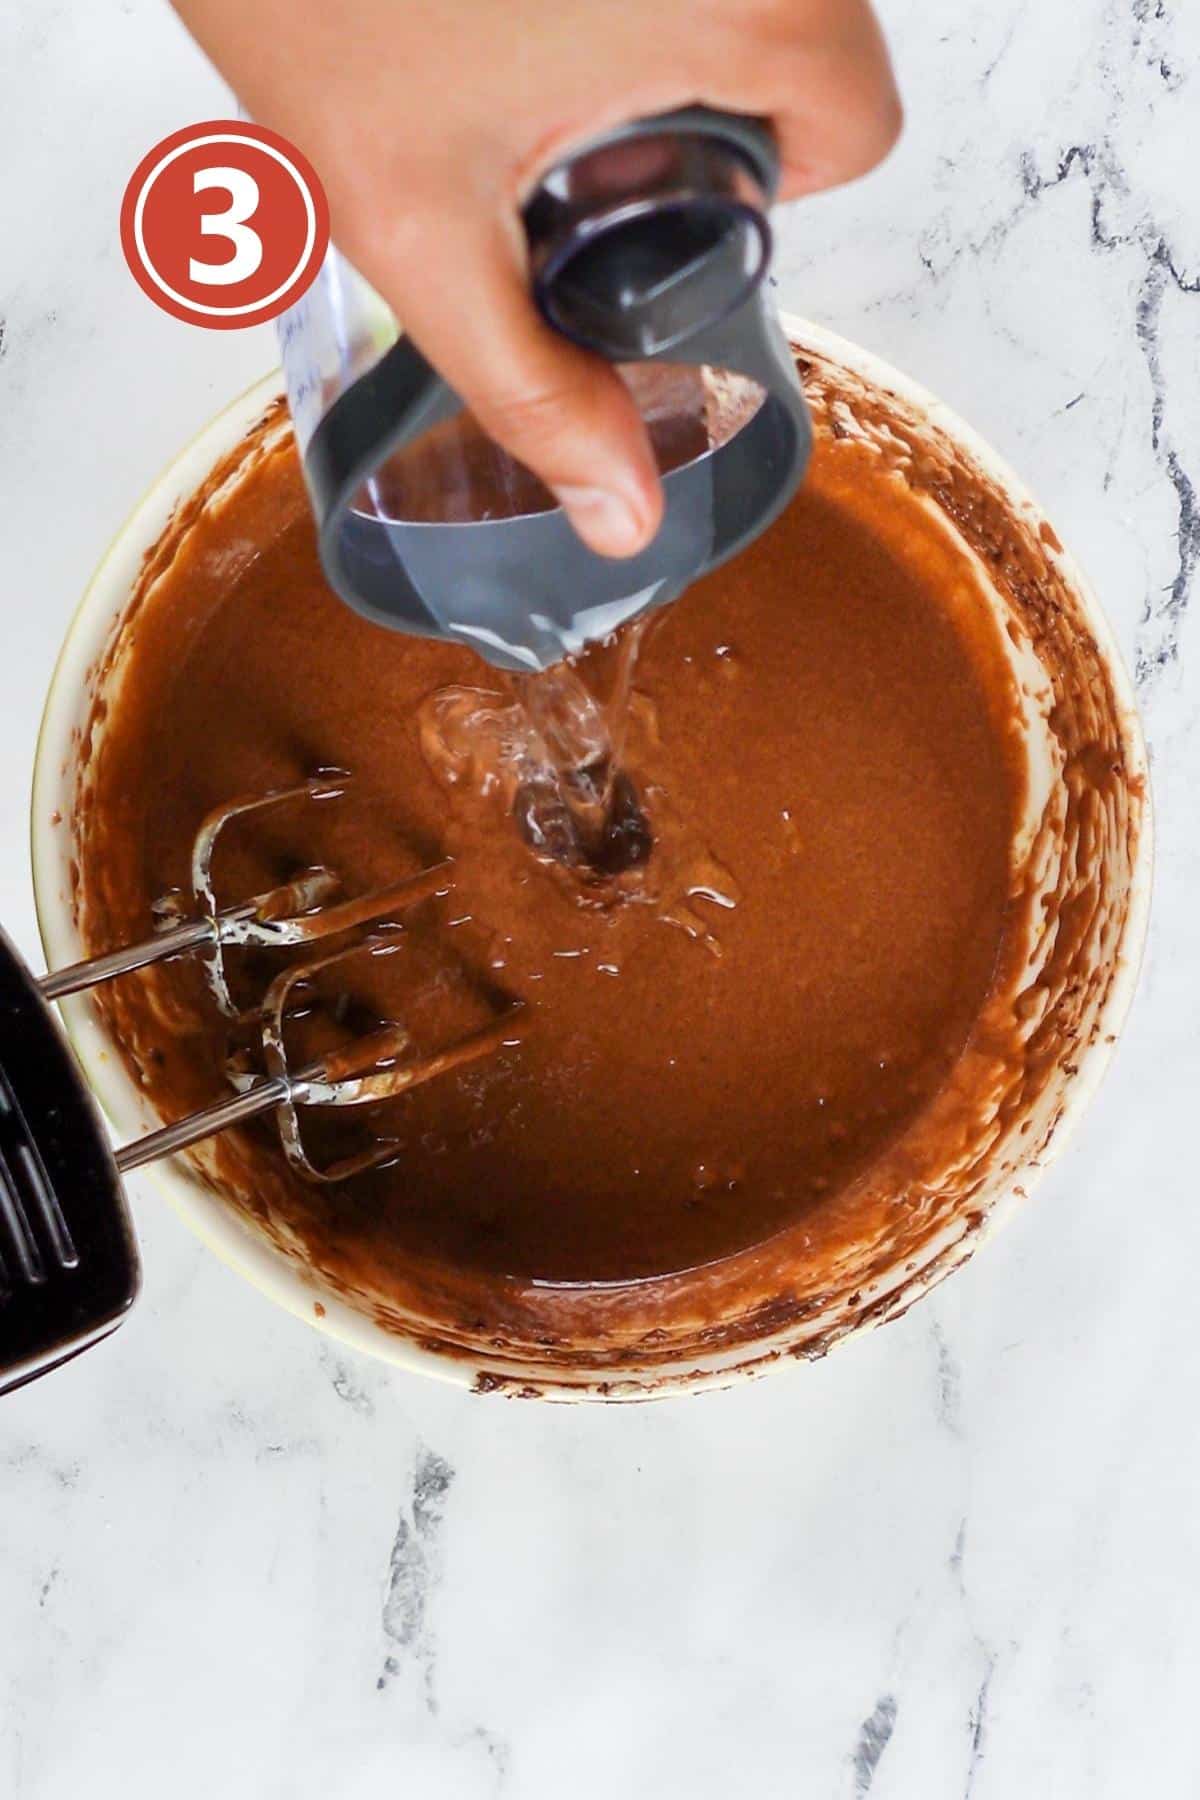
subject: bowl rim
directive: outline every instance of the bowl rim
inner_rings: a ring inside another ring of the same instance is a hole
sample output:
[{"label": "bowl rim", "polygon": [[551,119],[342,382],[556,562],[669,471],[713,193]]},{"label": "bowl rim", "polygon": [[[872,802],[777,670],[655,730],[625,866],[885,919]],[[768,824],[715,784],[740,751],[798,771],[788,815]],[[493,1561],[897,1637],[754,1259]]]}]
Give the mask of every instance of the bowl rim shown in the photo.
[{"label": "bowl rim", "polygon": [[[72,614],[49,682],[35,753],[30,823],[35,910],[47,967],[54,968],[80,954],[71,902],[64,890],[59,826],[67,816],[61,806],[88,674],[126,602],[145,556],[178,506],[267,411],[283,388],[277,369],[255,381],[196,432],[149,487],[110,540]],[[148,1168],[145,1174],[207,1248],[278,1305],[339,1342],[396,1366],[461,1386],[486,1385],[558,1400],[641,1398],[718,1387],[758,1374],[787,1354],[787,1345],[770,1340],[664,1366],[520,1373],[497,1380],[487,1372],[503,1360],[435,1349],[385,1327],[303,1273],[176,1158]],[[1152,888],[1154,821],[1148,762],[1134,688],[1111,626],[1083,572],[1066,550],[1054,551],[1055,562],[1081,601],[1116,698],[1130,773],[1142,780],[1145,797],[1117,963],[1101,1012],[1102,1025],[1066,1088],[1060,1124],[1035,1166],[1021,1167],[1005,1181],[979,1229],[898,1286],[886,1311],[849,1326],[837,1343],[898,1312],[949,1274],[1013,1217],[1069,1137],[1108,1068],[1128,1015],[1145,950]],[[800,353],[811,350],[907,403],[971,455],[1018,510],[1050,523],[1022,481],[992,447],[939,398],[870,351],[786,311],[779,316],[784,332]],[[64,1027],[90,1085],[114,1130],[127,1137],[159,1124],[111,1046],[85,994],[62,1003]]]}]

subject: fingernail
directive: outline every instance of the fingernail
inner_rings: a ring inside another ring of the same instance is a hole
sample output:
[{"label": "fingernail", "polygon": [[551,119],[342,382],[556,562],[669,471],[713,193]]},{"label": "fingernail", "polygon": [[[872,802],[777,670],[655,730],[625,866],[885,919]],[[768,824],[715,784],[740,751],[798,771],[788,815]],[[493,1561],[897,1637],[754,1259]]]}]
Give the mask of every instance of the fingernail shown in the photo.
[{"label": "fingernail", "polygon": [[617,558],[632,556],[645,545],[645,530],[633,508],[623,496],[601,488],[564,486],[555,490],[557,498],[566,511],[572,525],[588,547],[600,554]]}]

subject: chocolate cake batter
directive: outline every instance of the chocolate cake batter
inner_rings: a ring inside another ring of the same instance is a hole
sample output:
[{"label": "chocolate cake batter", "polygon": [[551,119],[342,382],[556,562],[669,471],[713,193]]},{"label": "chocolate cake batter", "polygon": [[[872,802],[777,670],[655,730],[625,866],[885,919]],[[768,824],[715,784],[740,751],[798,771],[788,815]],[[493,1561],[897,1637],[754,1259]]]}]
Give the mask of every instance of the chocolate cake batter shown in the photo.
[{"label": "chocolate cake batter", "polygon": [[[812,1246],[846,1235],[856,1189],[943,1089],[970,1038],[1004,953],[1023,776],[1008,662],[960,547],[867,445],[823,433],[801,495],[763,539],[648,622],[634,668],[620,760],[649,828],[650,851],[614,885],[589,883],[530,850],[501,791],[446,724],[447,714],[512,707],[506,682],[460,648],[390,634],[352,614],[324,585],[293,445],[272,440],[217,503],[185,511],[151,568],[121,641],[122,677],[94,720],[87,814],[80,824],[82,917],[93,950],[144,935],[157,897],[185,884],[192,833],[218,803],[338,767],[355,778],[345,801],[274,819],[232,837],[219,874],[232,900],[317,861],[338,868],[352,892],[450,858],[449,892],[405,916],[407,951],[350,978],[352,1017],[412,1018],[421,1042],[463,1030],[515,999],[524,1005],[521,1043],[371,1112],[305,1120],[326,1159],[381,1131],[397,1140],[394,1165],[333,1188],[306,1187],[286,1168],[269,1122],[229,1136],[210,1148],[205,1170],[337,1285],[378,1298],[455,1294],[462,1317],[503,1318],[507,1290],[531,1331],[544,1288],[561,1308],[595,1302],[596,1287],[680,1275],[797,1232]],[[104,998],[109,1024],[162,1115],[172,1117],[223,1093],[230,1039],[193,962],[181,961],[128,978]],[[578,673],[602,699],[620,679],[621,643],[590,652]],[[280,961],[256,952],[239,971],[248,1004]]]}]

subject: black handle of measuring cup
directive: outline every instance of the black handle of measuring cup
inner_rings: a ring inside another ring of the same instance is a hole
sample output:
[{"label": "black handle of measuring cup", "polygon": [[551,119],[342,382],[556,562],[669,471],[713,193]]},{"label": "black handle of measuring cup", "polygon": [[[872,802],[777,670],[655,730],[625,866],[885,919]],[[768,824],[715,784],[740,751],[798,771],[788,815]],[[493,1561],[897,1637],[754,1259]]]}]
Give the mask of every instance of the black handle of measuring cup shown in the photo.
[{"label": "black handle of measuring cup", "polygon": [[[767,122],[695,106],[632,123],[573,154],[541,185],[524,212],[535,298],[546,319],[568,336],[617,360],[672,361],[720,366],[761,383],[766,398],[751,422],[708,458],[715,494],[711,550],[697,575],[727,559],[769,524],[796,491],[811,449],[811,427],[791,352],[762,289],[772,244],[764,211],[776,194],[780,162],[773,133]],[[310,441],[305,460],[325,574],[344,599],[368,616],[418,634],[445,635],[402,566],[353,510],[364,483],[389,457],[462,409],[461,400],[409,340],[402,338],[330,407]],[[689,265],[708,324],[662,341],[603,341],[590,331],[580,291],[611,297],[617,286],[614,262],[646,250],[663,217],[717,245],[726,231],[745,252],[740,284],[734,259],[694,257]],[[577,576],[594,580],[596,561],[555,512],[472,525],[472,555],[500,573],[553,563],[566,590]],[[620,570],[629,590],[654,587],[669,567],[673,515],[686,516],[695,477],[685,467],[664,477],[665,524],[649,549]],[[631,174],[642,193],[627,204],[621,200],[619,164],[613,190],[596,197],[559,175],[588,165],[596,150],[641,157]],[[665,163],[656,185],[652,167],[655,146],[684,145],[686,155]]]},{"label": "black handle of measuring cup", "polygon": [[11,942],[0,930],[0,1395],[27,1383],[91,1346],[119,1325],[139,1290],[140,1268],[136,1237],[101,1119],[56,1018]]},{"label": "black handle of measuring cup", "polygon": [[716,326],[736,312],[756,289],[770,263],[772,240],[767,214],[778,189],[779,159],[774,132],[767,121],[699,106],[680,109],[617,127],[556,165],[534,191],[524,211],[533,297],[546,322],[568,338],[614,361],[650,359],[687,345],[686,361],[698,361],[691,348],[699,331]]}]

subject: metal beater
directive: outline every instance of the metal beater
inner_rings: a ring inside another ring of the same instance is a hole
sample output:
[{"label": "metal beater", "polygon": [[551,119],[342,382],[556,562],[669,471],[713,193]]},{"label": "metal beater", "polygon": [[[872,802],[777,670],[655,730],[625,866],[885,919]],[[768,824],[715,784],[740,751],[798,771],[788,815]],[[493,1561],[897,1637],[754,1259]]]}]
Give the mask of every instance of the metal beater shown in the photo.
[{"label": "metal beater", "polygon": [[[421,901],[450,891],[446,861],[362,895],[345,895],[339,875],[324,866],[307,869],[290,882],[228,908],[217,905],[212,860],[222,831],[234,820],[292,805],[337,802],[350,778],[327,774],[288,788],[229,802],[205,818],[191,854],[191,916],[173,917],[148,940],[35,978],[0,933],[0,1392],[22,1385],[96,1342],[121,1322],[140,1286],[140,1260],[120,1175],[273,1110],[287,1161],[305,1180],[335,1183],[395,1159],[396,1145],[384,1138],[325,1168],[316,1167],[304,1145],[298,1108],[357,1106],[386,1100],[519,1040],[520,1003],[499,1003],[492,1021],[432,1053],[416,1055],[404,1022],[389,1021],[296,1070],[288,1065],[286,1020],[316,976],[360,958],[389,957],[404,945],[403,915]],[[230,1021],[248,1022],[234,1000],[225,959],[230,947],[303,948],[338,938],[349,940],[321,954],[292,962],[272,980],[254,1017],[260,1029],[264,1073],[231,1072],[234,1094],[114,1151],[49,1003],[160,961],[199,953],[215,1003]]]}]

